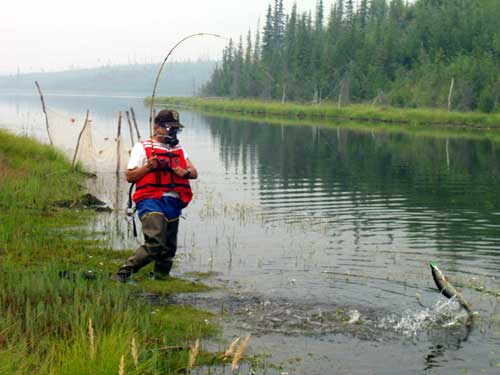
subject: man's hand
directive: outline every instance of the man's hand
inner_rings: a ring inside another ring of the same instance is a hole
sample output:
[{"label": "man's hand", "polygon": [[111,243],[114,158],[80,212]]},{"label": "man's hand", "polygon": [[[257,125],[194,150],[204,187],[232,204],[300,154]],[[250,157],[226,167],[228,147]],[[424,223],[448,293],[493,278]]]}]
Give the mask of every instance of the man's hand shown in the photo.
[{"label": "man's hand", "polygon": [[157,168],[159,164],[158,158],[156,156],[152,156],[143,167],[136,168],[132,169],[128,169],[126,172],[126,178],[128,182],[133,183],[137,182],[139,180],[144,177],[144,176]]},{"label": "man's hand", "polygon": [[176,175],[180,177],[185,177],[187,173],[187,170],[181,167],[174,167],[173,170]]},{"label": "man's hand", "polygon": [[159,163],[158,161],[158,157],[156,156],[152,156],[148,161],[146,165],[147,170],[151,171],[157,168]]}]

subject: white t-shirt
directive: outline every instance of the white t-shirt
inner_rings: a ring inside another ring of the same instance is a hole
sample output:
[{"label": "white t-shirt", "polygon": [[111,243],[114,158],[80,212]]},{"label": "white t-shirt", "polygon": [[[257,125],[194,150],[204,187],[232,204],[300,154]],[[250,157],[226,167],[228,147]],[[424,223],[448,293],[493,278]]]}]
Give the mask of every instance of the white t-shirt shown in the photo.
[{"label": "white t-shirt", "polygon": [[[144,146],[141,142],[137,142],[132,149],[131,152],[127,168],[129,169],[133,169],[145,166],[147,163],[147,156],[145,151]],[[186,152],[182,147],[183,146],[178,145],[171,147],[165,144],[153,140],[153,145],[154,149],[160,151],[172,151],[182,149],[184,154],[185,159],[188,159],[188,156]]]}]

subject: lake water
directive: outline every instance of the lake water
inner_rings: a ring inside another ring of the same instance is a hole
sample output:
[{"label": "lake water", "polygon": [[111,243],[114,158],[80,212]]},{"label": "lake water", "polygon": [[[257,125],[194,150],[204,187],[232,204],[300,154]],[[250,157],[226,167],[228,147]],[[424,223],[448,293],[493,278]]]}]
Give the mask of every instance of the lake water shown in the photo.
[{"label": "lake water", "polygon": [[[201,177],[194,183],[195,199],[185,211],[180,229],[178,261],[174,274],[181,277],[192,272],[211,273],[208,283],[228,288],[210,294],[177,297],[178,301],[222,312],[226,339],[251,334],[250,352],[271,354],[269,361],[283,365],[279,368],[256,369],[269,374],[457,374],[498,373],[500,361],[500,318],[498,314],[500,251],[500,143],[473,133],[432,130],[421,132],[379,127],[369,128],[342,123],[329,128],[313,122],[307,126],[239,120],[198,113],[178,108],[185,128],[180,137]],[[142,136],[148,134],[148,111],[140,97],[45,95],[51,118],[58,123],[52,130],[56,145],[71,158],[87,108],[92,120],[94,147],[102,159],[92,161],[98,177],[89,183],[89,190],[117,210],[112,213],[99,215],[90,226],[109,248],[127,249],[137,246],[126,211],[128,187],[122,176],[116,179],[115,163],[104,157],[115,147],[117,113],[134,107]],[[31,94],[0,94],[0,126],[48,142],[39,97]],[[464,325],[464,313],[452,302],[439,295],[430,274],[429,261],[436,262],[478,312],[472,326]],[[124,125],[122,145],[130,148],[128,125]]]}]

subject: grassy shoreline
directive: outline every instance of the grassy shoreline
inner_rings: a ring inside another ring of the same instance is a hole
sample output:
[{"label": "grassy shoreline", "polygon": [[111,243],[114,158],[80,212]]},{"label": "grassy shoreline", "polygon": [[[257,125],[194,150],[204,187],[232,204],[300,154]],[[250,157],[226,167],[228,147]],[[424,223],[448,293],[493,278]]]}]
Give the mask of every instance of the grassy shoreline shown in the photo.
[{"label": "grassy shoreline", "polygon": [[[146,281],[133,285],[123,285],[109,280],[109,275],[126,256],[126,252],[103,248],[82,229],[94,213],[88,210],[64,208],[62,202],[74,202],[85,193],[84,183],[86,176],[80,169],[72,170],[68,161],[57,151],[25,137],[18,137],[0,130],[0,254],[2,258],[0,274],[0,374],[21,374],[32,373],[55,374],[117,374],[122,362],[125,374],[143,374],[188,372],[190,351],[196,339],[207,338],[218,334],[218,327],[213,321],[214,315],[187,306],[167,305],[152,305],[137,296],[144,293],[168,294],[180,292],[196,292],[206,290],[204,285],[174,278],[168,282]],[[195,363],[217,363],[220,354],[201,352]]]},{"label": "grassy shoreline", "polygon": [[495,129],[480,129],[469,127],[448,126],[440,125],[431,125],[425,126],[417,125],[377,123],[376,126],[365,122],[347,121],[336,121],[321,119],[312,119],[282,118],[274,116],[266,116],[260,117],[229,112],[202,111],[205,116],[220,119],[224,119],[249,122],[259,124],[264,123],[279,126],[312,126],[321,129],[348,129],[355,132],[368,133],[372,134],[377,133],[402,133],[419,137],[428,137],[444,139],[488,140],[489,141],[500,142],[500,132]]},{"label": "grassy shoreline", "polygon": [[[159,97],[154,100],[156,105],[170,104],[187,106],[210,112],[216,111],[221,112],[237,113],[242,115],[265,116],[272,116],[284,118],[336,120],[348,120],[368,123],[372,122],[392,124],[425,125],[443,125],[481,129],[500,129],[500,113],[489,114],[472,112],[451,112],[435,109],[404,109],[386,106],[352,105],[339,108],[333,103],[318,104],[282,103],[274,101],[262,101],[247,99],[201,98],[185,97]],[[144,100],[149,103],[150,98]]]}]

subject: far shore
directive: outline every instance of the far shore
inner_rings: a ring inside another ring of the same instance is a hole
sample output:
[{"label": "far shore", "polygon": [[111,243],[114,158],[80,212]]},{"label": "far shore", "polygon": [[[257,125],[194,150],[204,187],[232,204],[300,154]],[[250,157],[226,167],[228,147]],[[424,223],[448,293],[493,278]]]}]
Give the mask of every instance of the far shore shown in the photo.
[{"label": "far shore", "polygon": [[[245,116],[276,117],[291,119],[349,120],[367,123],[371,122],[376,123],[419,125],[439,125],[489,130],[500,129],[500,113],[460,112],[426,108],[418,109],[409,109],[386,106],[381,106],[358,104],[339,107],[336,103],[331,102],[319,104],[289,103],[248,99],[205,98],[201,97],[156,97],[154,105],[162,105],[169,104],[186,106],[209,112],[224,112],[245,115]],[[146,97],[145,101],[149,103],[151,99]]]}]

